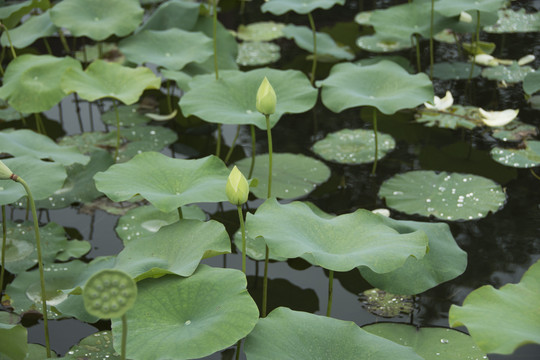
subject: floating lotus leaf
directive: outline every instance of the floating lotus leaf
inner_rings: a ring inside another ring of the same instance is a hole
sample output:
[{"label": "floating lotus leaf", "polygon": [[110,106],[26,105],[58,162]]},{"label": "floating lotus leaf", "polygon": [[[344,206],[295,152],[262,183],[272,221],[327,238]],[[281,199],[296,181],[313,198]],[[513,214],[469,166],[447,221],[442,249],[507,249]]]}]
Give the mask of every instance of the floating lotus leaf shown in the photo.
[{"label": "floating lotus leaf", "polygon": [[190,75],[189,75],[182,71],[176,71],[164,69],[160,69],[161,74],[164,79],[175,81],[177,85],[181,90],[185,92],[189,90],[190,88],[188,84],[194,78]]},{"label": "floating lotus leaf", "polygon": [[150,63],[173,70],[180,70],[187,64],[193,62],[201,63],[205,61],[213,54],[212,39],[199,32],[191,32],[175,28],[157,31],[151,30],[144,30],[119,42],[119,49],[126,57],[130,61],[136,64]]},{"label": "floating lotus leaf", "polygon": [[113,98],[121,101],[127,105],[133,104],[138,101],[144,90],[149,89],[159,89],[161,85],[160,79],[148,68],[143,67],[135,68],[125,67],[116,63],[112,63],[101,60],[96,60],[88,66],[86,71],[71,69],[65,72],[61,82],[63,90],[67,93],[77,92],[80,97],[88,101],[93,101],[104,98]]},{"label": "floating lotus leaf", "polygon": [[373,106],[385,114],[392,114],[401,109],[413,108],[427,101],[431,101],[434,97],[432,84],[427,75],[423,74],[410,75],[407,71],[400,66],[392,62],[384,60],[373,65],[365,66],[360,66],[349,63],[344,63],[335,65],[326,79],[317,82],[317,86],[322,87],[322,101],[326,107],[335,112],[340,112],[346,109],[366,105]]},{"label": "floating lotus leaf", "polygon": [[370,20],[373,12],[371,11],[362,11],[355,15],[354,21],[358,24],[366,26],[371,26]]},{"label": "floating lotus leaf", "polygon": [[379,289],[373,288],[375,289],[370,289],[363,292],[359,295],[359,299],[362,303],[364,308],[369,312],[375,315],[388,318],[397,317],[401,314],[410,314],[414,309],[413,297],[411,296],[396,295]]},{"label": "floating lotus leaf", "polygon": [[74,240],[69,240],[59,253],[56,256],[56,260],[64,262],[69,260],[72,258],[79,258],[88,253],[91,249],[91,245],[89,241],[84,240],[80,240],[72,239]]},{"label": "floating lotus leaf", "polygon": [[532,343],[540,344],[540,315],[537,310],[540,305],[540,261],[538,261],[527,270],[518,284],[506,284],[498,290],[488,285],[480,287],[469,294],[461,306],[452,305],[449,312],[449,324],[453,327],[464,325],[480,348],[488,353],[511,354],[517,348],[523,345]]},{"label": "floating lotus leaf", "polygon": [[402,346],[378,336],[373,335],[361,329],[355,323],[288,309],[284,307],[279,307],[273,311],[265,318],[261,318],[252,332],[247,336],[245,344],[245,352],[249,360],[261,360],[268,359],[269,354],[280,354],[283,359],[337,360],[358,358],[360,353],[362,359],[370,360],[411,359],[422,359],[408,347]]},{"label": "floating lotus leaf", "polygon": [[359,60],[354,63],[361,66],[372,65],[381,61],[386,60],[391,61],[399,65],[405,69],[408,73],[413,74],[417,72],[415,68],[413,67],[408,59],[402,56],[396,55],[395,56],[391,55],[379,55]]},{"label": "floating lotus leaf", "polygon": [[459,15],[463,11],[473,10],[477,10],[483,12],[495,12],[500,9],[504,7],[504,0],[483,0],[479,1],[461,0],[439,0],[435,5],[435,11],[446,17],[451,17]]},{"label": "floating lotus leaf", "polygon": [[106,59],[111,62],[116,62],[122,64],[125,62],[125,56],[119,52],[118,48],[116,43],[100,43],[96,45],[86,45],[80,50],[75,52],[75,58],[81,62],[85,63],[89,63],[94,61],[100,58]]},{"label": "floating lotus leaf", "polygon": [[91,158],[82,154],[74,146],[60,146],[48,137],[29,130],[13,130],[15,131],[5,130],[0,133],[0,152],[5,152],[17,157],[28,155],[36,159],[45,159],[52,160],[63,165],[70,165],[76,163],[87,164]]},{"label": "floating lotus leaf", "polygon": [[[49,110],[64,98],[66,94],[60,86],[60,79],[66,70],[71,68],[80,69],[81,67],[80,63],[74,59],[69,57],[59,58],[48,55],[36,55],[24,54],[11,61],[6,70],[3,80],[3,85],[0,89],[0,98],[8,101],[9,105],[18,111],[25,113],[36,113]],[[30,96],[33,101],[28,101]]]},{"label": "floating lotus leaf", "polygon": [[395,294],[408,295],[419,294],[442,283],[455,278],[465,271],[467,264],[467,253],[460,249],[453,237],[448,225],[444,223],[431,223],[395,220],[381,216],[381,222],[400,233],[409,233],[421,231],[425,233],[429,239],[429,252],[421,259],[409,257],[403,266],[393,271],[381,274],[364,267],[359,268],[361,274],[369,283],[376,287]]},{"label": "floating lotus leaf", "polygon": [[420,110],[416,116],[415,121],[429,127],[437,127],[450,129],[465,128],[471,130],[479,126],[483,126],[484,125],[479,115],[477,107],[456,105],[454,105],[444,111],[433,110],[425,108]]},{"label": "floating lotus leaf", "polygon": [[361,327],[366,331],[370,333],[387,339],[395,343],[406,346],[411,346],[414,351],[424,359],[438,359],[443,360],[466,359],[487,359],[485,353],[480,350],[471,337],[464,333],[446,328],[429,327],[421,328],[411,325],[396,323],[379,323]]},{"label": "floating lotus leaf", "polygon": [[[61,164],[49,162],[45,162],[28,156],[23,156],[15,158],[5,159],[2,161],[15,174],[21,177],[27,183],[31,190],[35,200],[43,199],[51,195],[57,190],[61,188],[67,176],[65,168]],[[27,195],[24,187],[20,183],[10,180],[0,180],[0,205],[5,205],[13,203]],[[42,181],[45,177],[48,181]]]},{"label": "floating lotus leaf", "polygon": [[357,39],[356,44],[361,49],[372,52],[383,53],[390,52],[394,52],[410,48],[411,46],[411,42],[391,35],[385,35],[376,34],[372,35],[362,36]]},{"label": "floating lotus leaf", "polygon": [[486,78],[491,80],[504,81],[507,83],[515,83],[523,81],[528,74],[534,72],[534,69],[528,66],[520,66],[515,62],[509,66],[505,66],[501,65],[494,67],[486,68],[482,70],[482,76]]},{"label": "floating lotus leaf", "polygon": [[[316,186],[324,182],[329,178],[331,173],[329,168],[321,161],[299,154],[285,154],[273,153],[272,182],[272,196],[284,199],[290,199],[305,196],[314,190]],[[260,181],[256,187],[251,187],[250,191],[259,198],[266,198],[268,190],[268,154],[264,154],[256,156],[255,165],[253,172],[253,178],[256,178]],[[244,158],[235,164],[243,174],[248,174],[251,163],[251,158]]]},{"label": "floating lotus leaf", "polygon": [[98,173],[94,177],[97,189],[105,194],[115,202],[128,200],[139,194],[162,212],[170,212],[183,205],[199,202],[218,202],[227,200],[225,189],[229,171],[221,160],[214,156],[209,156],[201,159],[193,160],[174,159],[157,152],[146,152],[138,155],[126,163],[113,165],[107,171]]},{"label": "floating lotus leaf", "polygon": [[[196,272],[188,278],[168,275],[157,279],[147,279],[138,283],[138,296],[134,306],[128,313],[127,358],[161,359],[190,359],[203,357],[231,346],[251,332],[257,322],[259,314],[255,303],[246,290],[246,279],[244,274],[238,270],[217,268],[200,265]],[[113,319],[112,328],[115,343],[118,349],[122,332],[120,319]]]},{"label": "floating lotus leaf", "polygon": [[[325,56],[325,55],[334,57],[336,59],[352,60],[354,58],[354,54],[349,51],[344,47],[340,47],[329,34],[318,32],[320,33],[316,33],[317,40],[317,55]],[[297,46],[311,53],[314,51],[313,40],[313,33],[311,29],[305,26],[288,25],[282,29],[284,36],[289,39],[293,39]]]},{"label": "floating lotus leaf", "polygon": [[[115,230],[118,235],[123,241],[125,246],[130,241],[139,237],[147,237],[158,232],[161,227],[178,222],[179,218],[179,214],[177,210],[168,213],[162,212],[150,205],[135,208],[130,210],[123,216],[119,219]],[[202,221],[206,221],[206,215],[198,206],[193,205],[182,207],[183,219],[194,219]]]},{"label": "floating lotus leaf", "polygon": [[51,7],[49,0],[26,0],[28,1],[23,1],[6,6],[2,6],[0,9],[0,18],[3,24],[8,28],[12,28],[17,25],[22,18],[26,15],[29,14],[32,9],[36,8],[40,9],[44,11]]},{"label": "floating lotus leaf", "polygon": [[523,81],[523,88],[525,92],[529,95],[532,95],[540,90],[540,71],[534,71],[536,72],[531,72],[526,75]]},{"label": "floating lotus leaf", "polygon": [[493,128],[492,133],[493,137],[506,142],[519,142],[530,138],[538,134],[538,130],[536,126],[530,125],[522,122],[518,120],[513,120],[513,121],[501,128]]},{"label": "floating lotus leaf", "polygon": [[113,149],[116,145],[116,133],[90,132],[86,132],[82,133],[63,137],[58,144],[65,147],[75,147],[82,153],[89,154],[98,151],[103,150],[103,148],[108,148]]},{"label": "floating lotus leaf", "polygon": [[190,89],[180,98],[180,106],[184,116],[195,115],[209,122],[227,124],[252,124],[262,129],[266,129],[266,117],[256,110],[256,97],[257,91],[265,75],[274,89],[277,98],[276,111],[270,117],[271,126],[275,125],[283,114],[304,112],[314,107],[317,97],[317,90],[312,87],[304,74],[295,70],[280,70],[264,68],[247,72],[231,71],[220,72],[220,79],[216,80],[214,75],[197,76],[189,83]]},{"label": "floating lotus leaf", "polygon": [[28,351],[27,336],[27,332],[26,328],[19,324],[20,320],[19,316],[3,311],[0,314],[0,340],[2,344],[0,348],[0,357],[3,359],[24,359]]},{"label": "floating lotus leaf", "polygon": [[240,66],[253,66],[264,65],[278,61],[280,57],[280,47],[277,45],[272,43],[255,41],[254,42],[248,41],[238,45],[238,55],[236,61]]},{"label": "floating lotus leaf", "polygon": [[491,150],[491,155],[494,160],[506,166],[509,166],[517,168],[530,168],[540,166],[540,141],[532,140],[526,142],[526,147],[523,149],[511,149],[496,147]]},{"label": "floating lotus leaf", "polygon": [[379,191],[379,197],[386,199],[387,206],[396,210],[409,214],[419,214],[425,216],[434,216],[441,219],[450,220],[471,220],[485,217],[490,212],[496,212],[503,206],[506,200],[506,196],[501,186],[486,178],[474,175],[442,172],[438,173],[431,171],[413,171],[397,175],[384,182]]},{"label": "floating lotus leaf", "polygon": [[173,144],[177,139],[177,133],[170,129],[162,126],[136,126],[129,128],[121,129],[121,136],[128,142],[122,146],[119,152],[117,163],[121,162],[125,162],[134,157],[134,156],[143,152],[156,151],[160,151],[167,146]]},{"label": "floating lotus leaf", "polygon": [[140,6],[138,1],[126,0],[116,0],[112,2],[109,0],[95,0],[91,1],[81,0],[64,0],[53,7],[51,11],[51,19],[56,26],[68,29],[74,37],[86,36],[97,41],[101,41],[113,35],[120,37],[126,36],[135,30],[141,22],[143,18],[143,10]]},{"label": "floating lotus leaf", "polygon": [[21,120],[27,116],[27,114],[23,114],[9,106],[9,105],[5,100],[1,99],[0,100],[0,119],[6,121],[10,121]]},{"label": "floating lotus leaf", "polygon": [[498,14],[499,18],[495,24],[483,28],[484,31],[491,33],[507,33],[530,32],[536,32],[540,31],[540,13],[536,12],[534,13],[526,13],[525,9],[523,8],[516,11],[509,9],[499,9]]},{"label": "floating lotus leaf", "polygon": [[275,15],[281,15],[289,11],[295,12],[299,14],[306,14],[310,13],[314,10],[320,8],[325,9],[329,9],[337,4],[341,5],[345,5],[345,0],[313,0],[309,1],[301,0],[269,0],[264,3],[261,8],[262,12],[269,12]]},{"label": "floating lotus leaf", "polygon": [[[51,22],[48,9],[47,11],[39,15],[31,17],[21,25],[16,28],[9,31],[10,36],[13,47],[22,49],[30,45],[40,38],[47,37],[55,33],[57,29]],[[6,47],[10,46],[6,33],[4,32],[0,38],[2,46]]]},{"label": "floating lotus leaf", "polygon": [[[28,351],[26,355],[25,359],[43,359],[47,358],[46,347],[42,345],[38,344],[34,344],[30,343],[29,345],[28,343]],[[53,356],[57,356],[55,352],[51,349]]]},{"label": "floating lotus leaf", "polygon": [[262,42],[271,41],[282,37],[283,35],[282,29],[286,26],[282,23],[278,23],[271,21],[267,21],[265,22],[261,22],[253,23],[246,25],[241,25],[238,27],[236,36],[243,41]]},{"label": "floating lotus leaf", "polygon": [[191,30],[196,23],[199,15],[200,4],[195,2],[178,0],[171,0],[163,3],[154,11],[139,29],[139,31],[146,30],[167,30],[173,28],[177,28],[185,30]]},{"label": "floating lotus leaf", "polygon": [[[155,233],[145,236],[140,236],[126,243],[125,247],[117,256],[117,262],[115,268],[125,271],[138,281],[150,277],[158,277],[168,274],[174,274],[186,277],[190,276],[196,269],[202,259],[217,255],[231,252],[230,240],[224,226],[220,223],[212,220],[205,222],[198,220],[184,219],[173,224],[164,226]],[[151,254],[148,253],[150,247],[152,249]]]},{"label": "floating lotus leaf", "polygon": [[[442,62],[434,64],[433,69],[433,77],[443,80],[459,80],[468,79],[470,75],[471,63],[459,62]],[[481,73],[481,68],[477,66],[474,67],[472,76],[473,78],[479,76]]]},{"label": "floating lotus leaf", "polygon": [[[150,122],[152,120],[145,116],[141,110],[139,104],[135,104],[127,106],[118,106],[117,108],[119,116],[119,125],[122,127],[132,127],[138,125],[142,125]],[[106,112],[102,114],[101,119],[103,123],[112,126],[116,126],[116,113],[113,107]]]},{"label": "floating lotus leaf", "polygon": [[76,345],[70,348],[70,350],[60,359],[69,360],[78,360],[82,357],[88,360],[100,360],[104,359],[117,360],[121,359],[120,355],[113,349],[113,337],[111,331],[100,331],[84,338]]},{"label": "floating lotus leaf", "polygon": [[[361,129],[344,129],[342,130],[328,134],[325,138],[316,142],[313,146],[313,151],[326,160],[343,164],[362,164],[374,162],[375,138],[373,131]],[[378,132],[378,159],[382,159],[386,154],[395,148],[395,140],[389,135]]]},{"label": "floating lotus leaf", "polygon": [[289,258],[301,257],[310,263],[333,271],[348,271],[355,267],[366,266],[378,273],[384,273],[400,268],[411,255],[419,259],[426,254],[428,238],[423,231],[412,230],[402,234],[385,224],[381,217],[366,210],[358,210],[353,213],[330,218],[321,216],[313,211],[311,207],[301,202],[294,202],[283,206],[274,199],[269,199],[258,208],[255,214],[247,214],[246,227],[252,237],[262,236],[273,255]]}]

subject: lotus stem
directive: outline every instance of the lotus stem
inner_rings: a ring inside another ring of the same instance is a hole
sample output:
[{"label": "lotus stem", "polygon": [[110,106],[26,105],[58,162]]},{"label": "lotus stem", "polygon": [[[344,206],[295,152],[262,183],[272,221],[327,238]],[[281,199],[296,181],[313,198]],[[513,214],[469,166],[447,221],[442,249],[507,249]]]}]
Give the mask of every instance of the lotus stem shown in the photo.
[{"label": "lotus stem", "polygon": [[474,41],[473,48],[473,59],[468,79],[468,84],[471,80],[473,75],[475,64],[475,58],[477,50],[478,42],[479,42],[480,26],[480,12],[481,11],[477,10],[477,15],[476,34],[475,33],[476,40]]},{"label": "lotus stem", "polygon": [[39,133],[45,135],[46,135],[46,130],[40,115],[38,114],[40,113],[34,113],[34,116],[36,120],[36,128],[38,132]]},{"label": "lotus stem", "polygon": [[58,29],[58,33],[63,47],[66,53],[69,54],[71,53],[71,51],[66,39],[62,30],[60,29]]},{"label": "lotus stem", "polygon": [[172,105],[171,101],[170,86],[170,81],[168,78],[166,82],[167,92],[167,102],[168,110],[169,114],[172,113]]},{"label": "lotus stem", "polygon": [[0,27],[5,31],[8,41],[9,42],[12,55],[13,59],[17,58],[17,56],[14,48],[12,42],[9,32],[8,28],[2,23],[0,23]]},{"label": "lotus stem", "polygon": [[417,69],[417,72],[420,73],[421,71],[420,51],[420,36],[419,34],[415,34],[416,50]]},{"label": "lotus stem", "polygon": [[331,312],[333,293],[333,284],[334,272],[333,270],[329,270],[329,277],[328,296],[328,300],[326,316],[329,317],[331,316]]},{"label": "lotus stem", "polygon": [[431,9],[430,30],[430,79],[432,80],[433,76],[434,56],[434,33],[433,35],[434,29],[434,1],[436,0],[432,0],[431,3]]},{"label": "lotus stem", "polygon": [[234,358],[237,360],[239,360],[240,356],[241,345],[242,339],[240,339],[237,343],[236,357]]},{"label": "lotus stem", "polygon": [[117,106],[116,101],[117,100],[113,99],[113,105],[116,117],[116,124],[117,132],[116,147],[114,157],[114,162],[116,163],[118,160],[118,156],[120,144],[120,123],[119,114]]},{"label": "lotus stem", "polygon": [[2,246],[1,263],[0,280],[0,294],[2,293],[3,289],[4,280],[5,268],[5,255],[6,251],[7,235],[6,211],[5,205],[1,205],[2,217],[2,231],[3,235]]},{"label": "lotus stem", "polygon": [[272,158],[273,148],[271,131],[270,124],[270,115],[265,115],[266,119],[267,137],[268,141],[269,163],[268,183],[268,187],[267,198],[271,197],[272,175]]},{"label": "lotus stem", "polygon": [[255,127],[254,125],[250,125],[251,135],[252,144],[251,163],[248,178],[249,180],[252,176],[255,164],[256,150],[256,138]]},{"label": "lotus stem", "polygon": [[12,173],[11,179],[20,183],[24,187],[28,197],[30,204],[33,218],[36,242],[39,272],[40,276],[41,294],[42,309],[44,324],[44,331],[46,347],[47,357],[49,358],[51,357],[51,353],[49,337],[48,321],[47,310],[46,297],[46,293],[44,277],[44,271],[43,267],[41,246],[39,228],[37,213],[35,203],[30,189],[26,182],[20,177]]},{"label": "lotus stem", "polygon": [[263,285],[263,292],[261,317],[266,317],[267,310],[268,280],[268,275],[269,253],[269,249],[267,245],[265,247],[265,262],[264,266]]},{"label": "lotus stem", "polygon": [[375,147],[374,162],[372,168],[372,174],[374,175],[376,172],[377,165],[378,159],[378,139],[377,120],[377,111],[374,107],[373,112],[373,125],[374,133]]},{"label": "lotus stem", "polygon": [[83,123],[81,118],[80,111],[79,99],[77,93],[75,93],[74,96],[75,103],[76,105],[76,113],[81,133],[85,132],[84,131]]},{"label": "lotus stem", "polygon": [[126,354],[127,334],[128,329],[127,324],[127,317],[125,313],[123,316],[122,314],[122,331],[121,350],[121,360],[125,360],[126,358]]},{"label": "lotus stem", "polygon": [[179,220],[182,220],[183,218],[183,213],[182,208],[180,205],[178,208],[178,212]]},{"label": "lotus stem", "polygon": [[308,19],[312,30],[313,36],[313,59],[311,75],[310,79],[311,85],[313,85],[315,80],[315,75],[317,64],[317,49],[316,34],[316,30],[313,18],[311,13],[312,12],[308,13]]},{"label": "lotus stem", "polygon": [[217,41],[217,1],[219,0],[212,0],[213,14],[213,40],[214,62],[214,67],[216,80],[220,79],[219,78],[218,62]]},{"label": "lotus stem", "polygon": [[217,126],[217,130],[216,149],[216,155],[219,159],[221,152],[222,128],[221,124],[218,124]]},{"label": "lotus stem", "polygon": [[530,170],[530,171],[533,176],[537,179],[540,180],[540,176],[537,174],[535,172],[531,167]]},{"label": "lotus stem", "polygon": [[47,38],[43,38],[44,46],[45,46],[47,51],[49,55],[53,55],[52,52],[52,50],[48,41]]},{"label": "lotus stem", "polygon": [[238,125],[237,128],[235,136],[225,158],[224,162],[227,164],[233,152],[237,139],[239,135],[240,129],[240,125]]},{"label": "lotus stem", "polygon": [[242,270],[245,275],[246,273],[246,245],[245,226],[243,216],[242,208],[241,205],[237,205],[238,214],[239,218],[242,236]]},{"label": "lotus stem", "polygon": [[103,58],[103,47],[102,42],[98,42],[97,44],[98,54],[98,58],[101,59]]},{"label": "lotus stem", "polygon": [[0,75],[3,76],[4,76],[4,70],[2,65],[5,55],[5,47],[2,47],[2,49],[0,53]]}]

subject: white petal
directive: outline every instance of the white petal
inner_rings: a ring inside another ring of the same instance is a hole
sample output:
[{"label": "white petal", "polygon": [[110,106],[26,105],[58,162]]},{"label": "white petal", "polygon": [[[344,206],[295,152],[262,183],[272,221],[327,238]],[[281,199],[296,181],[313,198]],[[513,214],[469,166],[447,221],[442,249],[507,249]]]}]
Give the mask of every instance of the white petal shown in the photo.
[{"label": "white petal", "polygon": [[472,16],[468,13],[464,11],[460,13],[459,21],[462,22],[467,23],[471,23],[473,19],[472,20]]},{"label": "white petal", "polygon": [[479,54],[474,57],[474,60],[477,64],[487,66],[497,66],[498,62],[497,61],[493,56],[486,54]]},{"label": "white petal", "polygon": [[390,217],[390,211],[388,209],[384,208],[378,208],[380,209],[376,209],[372,210],[373,213],[382,215],[386,217]]},{"label": "white petal", "polygon": [[478,110],[481,116],[484,123],[489,126],[494,127],[498,127],[503,126],[509,123],[517,117],[519,110],[509,109],[502,111],[486,111],[480,107]]},{"label": "white petal", "polygon": [[444,110],[452,106],[454,100],[452,95],[450,91],[447,90],[445,95],[446,96],[441,99],[440,100],[439,106],[439,110]]},{"label": "white petal", "polygon": [[518,60],[518,65],[521,66],[528,64],[534,61],[535,60],[535,56],[531,54],[530,54],[523,57]]}]

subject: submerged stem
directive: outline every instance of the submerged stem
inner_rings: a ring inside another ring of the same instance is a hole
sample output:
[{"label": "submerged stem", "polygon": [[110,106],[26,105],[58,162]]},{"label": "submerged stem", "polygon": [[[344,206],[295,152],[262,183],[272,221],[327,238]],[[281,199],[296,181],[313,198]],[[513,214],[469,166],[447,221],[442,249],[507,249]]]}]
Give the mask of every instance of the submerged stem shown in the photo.
[{"label": "submerged stem", "polygon": [[128,332],[127,323],[127,317],[125,313],[123,316],[122,314],[122,332],[121,351],[121,360],[125,360],[126,358],[126,354],[127,334],[127,330]]},{"label": "submerged stem", "polygon": [[333,270],[329,270],[329,277],[328,296],[328,300],[326,316],[329,317],[330,317],[331,313],[332,302],[333,294],[333,284],[334,272]]},{"label": "submerged stem", "polygon": [[256,138],[255,127],[254,125],[250,125],[251,134],[252,146],[251,161],[248,179],[251,179],[253,172],[255,164],[256,150]]},{"label": "submerged stem", "polygon": [[376,172],[377,163],[378,159],[378,139],[377,120],[377,109],[373,108],[373,124],[374,132],[375,148],[374,161],[372,169],[372,174],[375,174]]},{"label": "submerged stem", "polygon": [[308,19],[312,30],[313,36],[313,59],[311,75],[310,79],[311,85],[313,85],[315,80],[315,75],[317,64],[317,49],[316,34],[316,30],[313,18],[311,13],[312,12],[308,13]]}]

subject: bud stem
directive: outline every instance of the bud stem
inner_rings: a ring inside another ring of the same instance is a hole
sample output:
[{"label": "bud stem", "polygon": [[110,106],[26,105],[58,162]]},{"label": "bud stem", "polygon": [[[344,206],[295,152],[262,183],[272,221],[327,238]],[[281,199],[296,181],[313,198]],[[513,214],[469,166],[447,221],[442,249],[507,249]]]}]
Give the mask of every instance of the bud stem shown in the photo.
[{"label": "bud stem", "polygon": [[126,353],[127,335],[128,327],[127,322],[127,318],[126,314],[123,314],[121,320],[122,318],[122,331],[121,350],[121,360],[125,360],[126,358]]},{"label": "bud stem", "polygon": [[245,226],[243,216],[242,207],[241,205],[237,205],[237,207],[239,219],[241,229],[242,237],[242,270],[246,275],[246,245]]},{"label": "bud stem", "polygon": [[265,115],[266,119],[267,137],[268,141],[269,163],[268,183],[268,187],[267,198],[271,198],[272,173],[272,154],[273,150],[272,139],[270,124],[270,115]]},{"label": "bud stem", "polygon": [[312,30],[313,36],[313,60],[312,67],[311,76],[310,80],[312,86],[313,85],[315,80],[315,75],[317,64],[317,49],[316,34],[316,30],[313,18],[310,11],[310,13],[308,13],[308,19]]},{"label": "bud stem", "polygon": [[333,270],[329,270],[329,279],[328,296],[328,300],[326,316],[330,318],[332,305],[333,291],[333,282],[334,272]]},{"label": "bud stem", "polygon": [[377,120],[377,109],[373,107],[373,126],[374,130],[375,150],[374,162],[372,168],[372,174],[374,175],[376,172],[377,165],[378,159],[378,139]]}]

